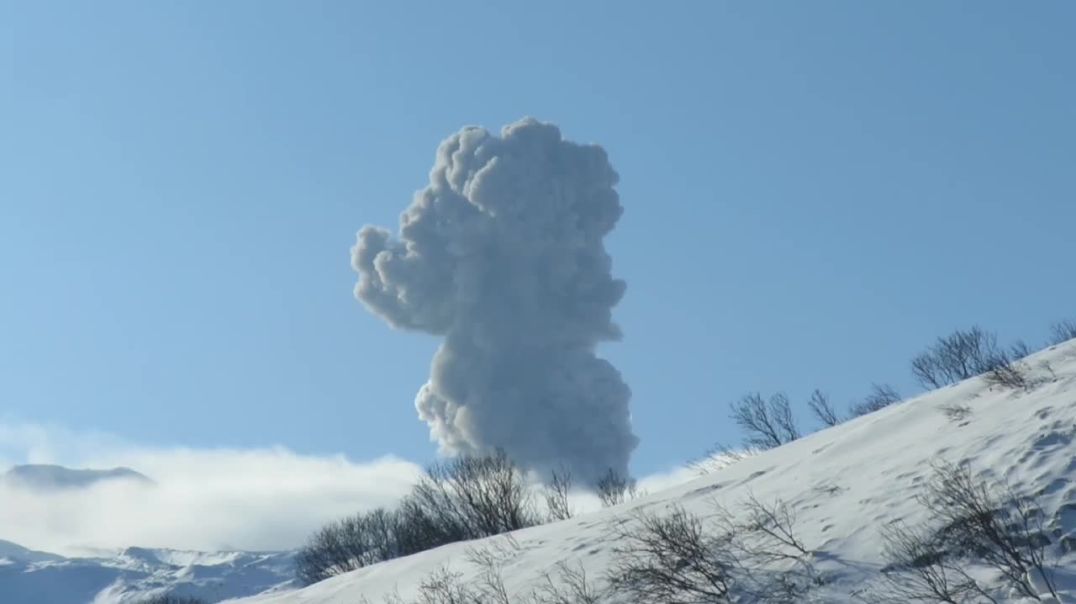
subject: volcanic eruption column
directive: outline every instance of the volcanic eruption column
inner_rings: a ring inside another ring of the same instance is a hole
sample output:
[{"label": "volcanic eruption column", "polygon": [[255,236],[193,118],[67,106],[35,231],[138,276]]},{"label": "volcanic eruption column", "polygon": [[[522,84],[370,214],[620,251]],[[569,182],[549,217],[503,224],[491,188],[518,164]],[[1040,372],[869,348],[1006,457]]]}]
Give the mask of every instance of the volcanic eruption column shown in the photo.
[{"label": "volcanic eruption column", "polygon": [[430,377],[417,394],[415,405],[445,454],[482,454],[499,448],[523,467],[544,473],[561,465],[570,469],[577,480],[592,483],[609,469],[626,476],[629,458],[638,441],[631,430],[629,408],[630,391],[617,369],[594,353],[597,343],[619,339],[620,331],[611,319],[611,310],[624,294],[625,283],[611,276],[611,260],[601,241],[614,227],[623,210],[614,187],[618,179],[602,147],[564,141],[557,126],[528,119],[506,126],[498,137],[481,128],[466,128],[441,143],[428,184],[401,216],[399,237],[380,227],[364,226],[352,251],[352,263],[360,277],[354,293],[367,308],[393,326],[444,337],[432,361]]}]

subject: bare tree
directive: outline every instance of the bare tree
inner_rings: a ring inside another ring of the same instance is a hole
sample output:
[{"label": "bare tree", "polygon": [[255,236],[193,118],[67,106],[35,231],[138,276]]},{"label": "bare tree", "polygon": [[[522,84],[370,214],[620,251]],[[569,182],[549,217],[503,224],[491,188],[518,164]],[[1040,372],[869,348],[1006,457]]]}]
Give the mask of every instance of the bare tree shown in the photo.
[{"label": "bare tree", "polygon": [[760,394],[753,393],[745,396],[737,402],[731,405],[730,417],[736,422],[745,433],[744,442],[747,447],[767,449],[776,447],[799,438],[800,434],[792,414],[788,398],[781,392],[770,397],[769,401],[764,400]]},{"label": "bare tree", "polygon": [[858,417],[876,411],[900,401],[901,399],[900,394],[891,386],[887,384],[873,384],[871,391],[861,402],[852,405],[849,411],[853,417]]},{"label": "bare tree", "polygon": [[920,354],[913,358],[911,362],[912,373],[924,388],[937,389],[950,383],[943,375],[938,365],[938,361],[932,353],[929,351]]},{"label": "bare tree", "polygon": [[552,521],[556,521],[569,519],[574,515],[569,500],[569,495],[573,482],[571,471],[566,466],[552,470],[549,483],[546,485],[544,495],[548,516]]},{"label": "bare tree", "polygon": [[838,414],[829,402],[829,398],[821,390],[815,389],[812,394],[807,404],[815,416],[824,426],[830,427],[840,424],[841,420]]},{"label": "bare tree", "polygon": [[596,486],[596,493],[604,507],[610,507],[635,498],[637,494],[637,487],[634,479],[620,474],[610,468],[598,482]]},{"label": "bare tree", "polygon": [[1051,330],[1051,342],[1056,345],[1067,341],[1076,338],[1076,321],[1068,320],[1063,320],[1052,325]]}]

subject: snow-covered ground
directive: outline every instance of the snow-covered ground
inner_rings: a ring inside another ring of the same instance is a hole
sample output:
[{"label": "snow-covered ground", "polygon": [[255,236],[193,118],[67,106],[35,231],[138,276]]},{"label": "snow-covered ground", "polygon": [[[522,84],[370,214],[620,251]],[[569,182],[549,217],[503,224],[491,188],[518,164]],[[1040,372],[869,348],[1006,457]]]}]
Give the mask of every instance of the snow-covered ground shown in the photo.
[{"label": "snow-covered ground", "polygon": [[149,596],[164,593],[196,597],[211,602],[289,588],[294,572],[292,553],[215,552],[211,553],[157,549],[129,548],[111,555],[102,554],[96,557],[70,558],[30,550],[6,541],[0,541],[0,602],[16,604],[116,604],[137,602]]},{"label": "snow-covered ground", "polygon": [[[452,545],[368,567],[305,588],[242,600],[249,604],[353,604],[364,601],[378,603],[393,592],[410,600],[423,580],[444,569],[460,574],[464,584],[480,583],[482,570],[471,562],[468,552],[485,546],[502,552],[501,573],[509,593],[525,594],[561,561],[585,569],[588,577],[599,580],[613,563],[618,531],[637,509],[662,513],[677,505],[702,517],[713,513],[715,501],[735,511],[749,495],[766,502],[780,499],[793,507],[796,533],[812,552],[816,570],[826,576],[827,584],[812,591],[809,600],[823,602],[863,601],[864,589],[881,582],[882,553],[881,528],[899,519],[912,525],[928,519],[914,497],[924,486],[938,461],[969,464],[977,476],[1005,482],[1018,492],[1035,494],[1046,515],[1045,525],[1055,544],[1048,551],[1057,563],[1064,601],[1076,601],[1076,553],[1058,543],[1076,543],[1076,342],[1067,342],[1027,358],[1035,385],[1029,392],[992,388],[981,377],[967,380],[813,434],[682,485],[616,507],[515,533],[510,548],[503,537]],[[946,408],[967,407],[961,418]]]}]

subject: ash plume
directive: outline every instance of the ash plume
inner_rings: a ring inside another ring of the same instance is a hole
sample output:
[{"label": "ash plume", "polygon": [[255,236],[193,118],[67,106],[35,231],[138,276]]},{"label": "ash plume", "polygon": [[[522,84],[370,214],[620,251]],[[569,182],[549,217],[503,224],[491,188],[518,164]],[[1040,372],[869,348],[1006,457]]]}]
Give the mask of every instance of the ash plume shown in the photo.
[{"label": "ash plume", "polygon": [[415,405],[445,455],[484,453],[500,448],[520,465],[543,473],[563,464],[581,481],[593,482],[610,469],[626,476],[629,458],[638,441],[630,429],[629,390],[617,369],[594,353],[597,344],[621,337],[610,313],[625,291],[625,283],[611,276],[611,260],[602,243],[623,212],[614,186],[618,179],[602,147],[564,141],[558,127],[529,118],[504,127],[500,137],[480,128],[466,128],[441,143],[428,183],[402,215],[397,238],[383,228],[364,226],[352,251],[352,264],[360,277],[354,293],[365,306],[393,326],[444,337],[433,359],[430,377],[417,394]]}]

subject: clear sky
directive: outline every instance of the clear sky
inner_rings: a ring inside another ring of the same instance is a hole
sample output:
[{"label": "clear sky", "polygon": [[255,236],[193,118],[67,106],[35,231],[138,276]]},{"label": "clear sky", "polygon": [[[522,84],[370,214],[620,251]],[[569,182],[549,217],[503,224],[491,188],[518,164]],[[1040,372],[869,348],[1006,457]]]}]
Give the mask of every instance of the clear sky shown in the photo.
[{"label": "clear sky", "polygon": [[728,403],[749,390],[785,390],[798,405],[818,386],[842,406],[880,381],[914,393],[907,361],[934,337],[975,322],[1009,337],[1041,342],[1051,321],[1076,314],[1076,168],[1076,2],[677,2],[258,2],[0,2],[0,418],[100,431],[155,445],[255,447],[279,444],[311,454],[342,452],[358,460],[391,452],[423,463],[435,454],[412,403],[438,341],[428,336],[392,331],[353,299],[349,249],[364,223],[393,226],[415,190],[424,186],[438,142],[466,124],[499,127],[526,115],[558,124],[569,139],[603,144],[621,177],[622,221],[606,243],[629,290],[614,314],[626,337],[601,349],[633,388],[633,422],[641,441],[632,465],[639,474],[661,470],[738,436],[727,420]]}]

